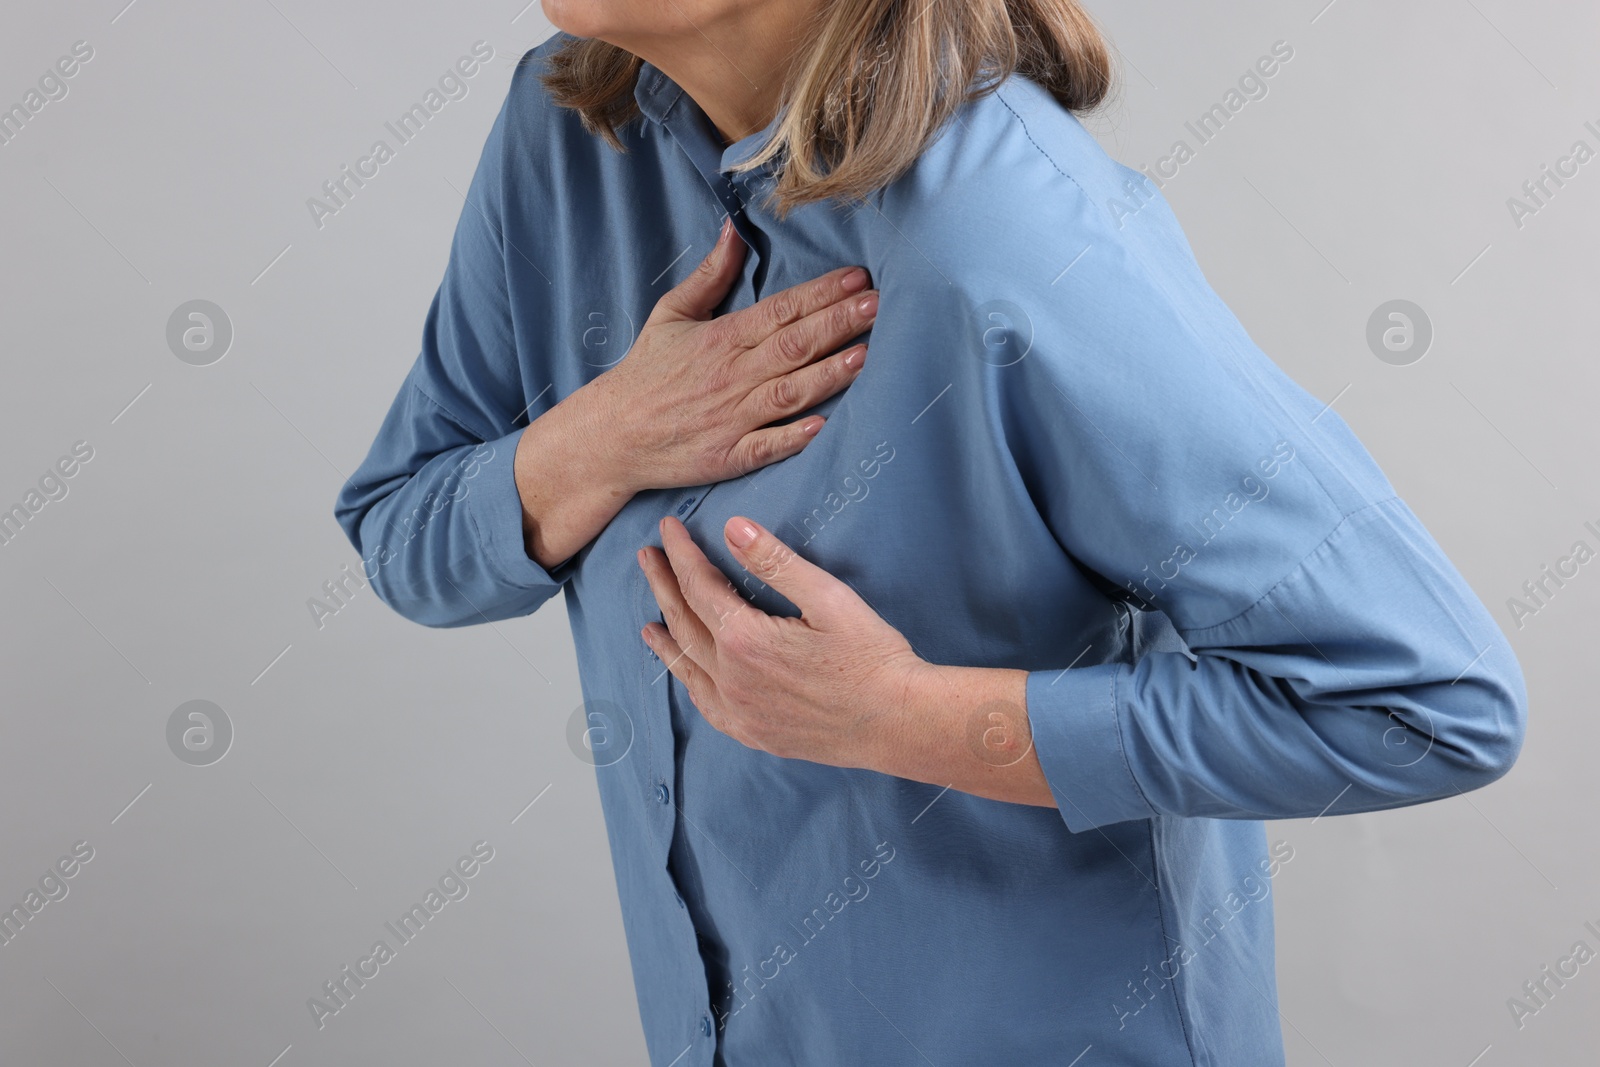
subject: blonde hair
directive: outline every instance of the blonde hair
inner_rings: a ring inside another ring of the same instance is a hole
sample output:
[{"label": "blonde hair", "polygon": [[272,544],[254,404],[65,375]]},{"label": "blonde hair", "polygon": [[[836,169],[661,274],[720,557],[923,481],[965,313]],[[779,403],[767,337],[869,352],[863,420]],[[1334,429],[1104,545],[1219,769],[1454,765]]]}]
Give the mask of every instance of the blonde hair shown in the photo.
[{"label": "blonde hair", "polygon": [[[768,201],[781,218],[797,205],[832,198],[860,201],[907,170],[950,116],[966,102],[990,92],[1014,71],[1036,81],[1069,110],[1086,113],[1100,105],[1111,91],[1112,73],[1108,45],[1089,15],[1073,0],[821,0],[797,45],[780,104],[781,117],[769,141],[735,169],[745,171],[778,159]],[[623,49],[595,38],[574,38],[553,52],[541,80],[555,104],[577,111],[586,129],[626,153],[616,129],[640,115],[633,89],[643,60]]]}]

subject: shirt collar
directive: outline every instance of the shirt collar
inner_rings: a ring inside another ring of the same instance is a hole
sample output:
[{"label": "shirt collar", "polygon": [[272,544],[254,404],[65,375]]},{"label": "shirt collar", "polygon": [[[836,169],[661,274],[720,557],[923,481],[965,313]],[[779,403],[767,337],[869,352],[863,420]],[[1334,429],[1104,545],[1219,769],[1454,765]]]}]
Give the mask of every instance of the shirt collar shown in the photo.
[{"label": "shirt collar", "polygon": [[643,61],[638,71],[634,93],[637,104],[644,115],[658,124],[663,124],[667,115],[684,91],[649,61]]},{"label": "shirt collar", "polygon": [[[637,104],[644,115],[658,124],[673,130],[674,112],[693,112],[692,123],[703,132],[714,150],[720,153],[719,170],[725,173],[738,163],[752,156],[776,130],[781,114],[775,116],[764,128],[725,147],[721,146],[713,125],[696,102],[664,72],[649,62],[643,61],[638,72],[634,93]],[[770,161],[759,172],[770,170],[772,166]],[[679,114],[678,119],[690,119],[691,115]]]}]

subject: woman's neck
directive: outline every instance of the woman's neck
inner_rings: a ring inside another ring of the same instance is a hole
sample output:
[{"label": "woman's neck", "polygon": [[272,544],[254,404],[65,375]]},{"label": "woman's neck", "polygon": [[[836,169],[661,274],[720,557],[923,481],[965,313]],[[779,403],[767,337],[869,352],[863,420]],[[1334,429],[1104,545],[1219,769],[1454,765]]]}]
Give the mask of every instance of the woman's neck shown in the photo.
[{"label": "woman's neck", "polygon": [[[777,113],[785,78],[794,57],[794,48],[820,0],[770,0],[741,3],[709,14],[704,9],[713,5],[684,0],[666,5],[667,17],[677,25],[648,26],[636,15],[625,25],[606,25],[609,5],[580,0],[570,18],[558,0],[546,0],[546,13],[563,28],[578,35],[602,39],[641,57],[665,73],[701,107],[724,142],[729,145],[764,128]],[[574,29],[566,23],[584,23]]]}]

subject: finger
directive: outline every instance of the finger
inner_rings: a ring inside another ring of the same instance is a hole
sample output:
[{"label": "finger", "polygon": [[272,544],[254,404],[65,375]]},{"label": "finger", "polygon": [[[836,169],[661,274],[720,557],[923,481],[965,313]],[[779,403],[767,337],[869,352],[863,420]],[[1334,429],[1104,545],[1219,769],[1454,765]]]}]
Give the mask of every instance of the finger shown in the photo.
[{"label": "finger", "polygon": [[683,684],[695,708],[714,729],[750,748],[758,749],[722,710],[722,699],[713,677],[683,652],[662,624],[652,621],[641,630],[641,635],[669,672]]},{"label": "finger", "polygon": [[741,475],[798,453],[815,437],[826,421],[822,416],[811,416],[779,426],[756,430],[746,434],[729,452],[729,461],[736,472]]},{"label": "finger", "polygon": [[[843,267],[770,295],[745,308],[724,316],[730,338],[747,348],[754,348],[782,329],[840,304],[851,304],[860,298],[869,281],[866,271],[859,267]],[[853,336],[849,334],[839,340],[834,347]]]},{"label": "finger", "polygon": [[741,358],[741,367],[748,367],[761,378],[773,378],[795,370],[855,339],[872,325],[877,315],[879,295],[875,290],[836,303],[779,329]]},{"label": "finger", "polygon": [[759,426],[811,407],[849,385],[864,366],[868,346],[861,344],[765,382],[748,397],[742,407]]},{"label": "finger", "polygon": [[682,594],[679,582],[668,560],[660,549],[649,546],[639,550],[639,561],[659,606],[665,625],[678,647],[698,665],[709,667],[715,664],[715,643],[709,630],[688,604]]},{"label": "finger", "polygon": [[730,215],[724,222],[718,238],[711,251],[691,274],[661,297],[646,320],[645,325],[654,325],[663,321],[686,320],[709,320],[740,273],[746,247],[742,238],[737,237]]},{"label": "finger", "polygon": [[737,562],[800,608],[804,621],[816,628],[823,628],[828,619],[838,615],[860,599],[845,583],[799,555],[755,521],[742,516],[732,516],[724,526],[724,535]]},{"label": "finger", "polygon": [[661,623],[652,621],[641,630],[641,635],[667,670],[684,685],[697,709],[710,720],[705,708],[716,704],[716,687],[710,674],[689,656]]},{"label": "finger", "polygon": [[[709,637],[714,640],[717,633],[742,616],[762,614],[738,594],[726,576],[711,563],[695,543],[682,522],[675,517],[669,516],[660,521],[663,546],[677,581],[678,592],[701,624],[709,629]],[[696,659],[704,665],[714,666],[714,660],[709,664],[697,655]]]}]

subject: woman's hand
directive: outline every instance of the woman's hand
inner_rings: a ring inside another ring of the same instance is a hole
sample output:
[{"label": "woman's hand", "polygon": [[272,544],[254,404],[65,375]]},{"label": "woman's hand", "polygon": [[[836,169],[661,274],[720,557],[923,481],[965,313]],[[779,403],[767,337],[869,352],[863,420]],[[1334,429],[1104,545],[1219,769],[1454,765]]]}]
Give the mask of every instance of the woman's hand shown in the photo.
[{"label": "woman's hand", "polygon": [[927,666],[904,639],[846,584],[801,557],[752,522],[735,516],[724,529],[731,550],[742,565],[801,609],[800,618],[767,615],[746,601],[698,548],[679,519],[667,517],[660,524],[665,552],[652,546],[641,550],[638,557],[668,625],[652,622],[641,633],[654,652],[687,689],[695,705],[713,726],[744,744],[780,756],[845,767],[878,767],[885,742],[896,734],[894,717],[906,707],[906,686]]},{"label": "woman's hand", "polygon": [[865,289],[869,278],[862,268],[843,268],[766,297],[750,307],[712,318],[740,271],[746,247],[727,223],[715,248],[690,276],[659,299],[625,358],[590,384],[589,414],[604,431],[598,439],[610,452],[628,490],[693,486],[725,480],[800,452],[824,422],[820,416],[776,426],[768,425],[807,409],[846,387],[865,364],[865,344],[834,351],[866,330],[876,316],[877,292]]},{"label": "woman's hand", "polygon": [[625,358],[531,422],[519,437],[514,461],[526,554],[544,567],[554,567],[594,539],[635,494],[645,489],[695,486],[724,480],[799,453],[825,421],[819,416],[775,426],[767,425],[809,408],[846,387],[864,365],[865,345],[829,353],[866,330],[876,316],[876,291],[863,291],[869,279],[861,268],[842,268],[766,297],[748,308],[712,318],[740,270],[745,249],[729,222],[717,244],[697,270],[658,301]]}]

